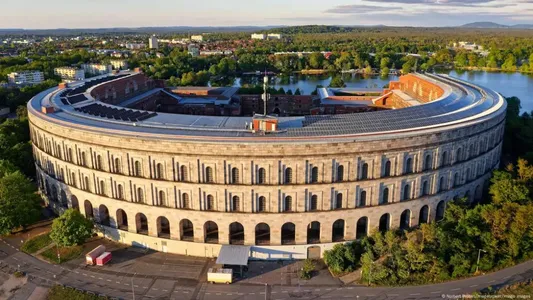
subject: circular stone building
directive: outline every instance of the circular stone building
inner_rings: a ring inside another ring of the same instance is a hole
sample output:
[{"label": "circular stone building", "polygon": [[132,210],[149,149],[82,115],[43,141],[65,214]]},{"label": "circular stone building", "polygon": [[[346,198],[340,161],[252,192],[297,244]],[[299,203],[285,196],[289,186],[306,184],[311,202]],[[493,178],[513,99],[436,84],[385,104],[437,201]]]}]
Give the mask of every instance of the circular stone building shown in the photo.
[{"label": "circular stone building", "polygon": [[[492,169],[498,168],[504,129],[506,101],[494,91],[446,76],[414,74],[403,76],[368,104],[383,110],[359,113],[294,117],[257,116],[253,117],[191,115],[155,112],[150,108],[161,95],[178,102],[183,100],[140,72],[125,72],[49,89],[34,97],[28,104],[32,143],[40,187],[50,206],[59,211],[72,207],[98,223],[105,236],[124,243],[180,254],[216,257],[223,245],[250,245],[250,257],[268,259],[319,257],[336,243],[358,239],[376,230],[411,227],[442,219],[447,201],[466,196],[472,201],[478,201],[488,184]],[[319,94],[331,101],[344,101],[326,89]],[[127,108],[140,106],[152,111]]]}]

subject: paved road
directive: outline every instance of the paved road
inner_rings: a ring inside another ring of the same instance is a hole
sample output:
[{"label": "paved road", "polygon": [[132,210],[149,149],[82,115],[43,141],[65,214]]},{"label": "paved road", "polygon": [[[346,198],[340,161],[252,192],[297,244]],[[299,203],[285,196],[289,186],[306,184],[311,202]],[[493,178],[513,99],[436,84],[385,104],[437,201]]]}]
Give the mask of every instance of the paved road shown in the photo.
[{"label": "paved road", "polygon": [[267,288],[260,285],[241,284],[225,285],[216,285],[201,283],[195,286],[187,282],[136,275],[135,278],[127,274],[107,274],[101,271],[95,272],[88,268],[77,268],[53,265],[48,264],[19,251],[16,246],[8,244],[5,240],[0,240],[0,267],[5,268],[9,267],[27,272],[30,276],[32,283],[43,286],[48,286],[58,283],[93,292],[123,299],[131,299],[134,291],[137,299],[155,299],[204,300],[246,300],[267,299],[271,300],[298,299],[438,299],[451,298],[455,295],[469,294],[487,287],[502,284],[507,284],[533,278],[533,261],[529,261],[519,265],[493,273],[457,281],[431,285],[408,287],[369,287],[359,286],[325,287],[271,286]]}]

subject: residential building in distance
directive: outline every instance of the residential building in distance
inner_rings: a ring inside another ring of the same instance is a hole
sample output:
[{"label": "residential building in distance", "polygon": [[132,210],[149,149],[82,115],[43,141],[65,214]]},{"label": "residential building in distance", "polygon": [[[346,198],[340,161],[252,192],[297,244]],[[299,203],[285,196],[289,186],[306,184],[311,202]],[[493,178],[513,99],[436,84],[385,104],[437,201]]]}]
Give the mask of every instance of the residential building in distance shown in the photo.
[{"label": "residential building in distance", "polygon": [[190,44],[189,46],[188,44],[188,52],[192,57],[196,57],[200,55],[200,52],[198,47],[194,44]]},{"label": "residential building in distance", "polygon": [[264,34],[257,34],[255,33],[251,35],[251,39],[265,40],[266,39],[266,35]]},{"label": "residential building in distance", "polygon": [[61,79],[68,82],[73,81],[78,81],[85,80],[85,72],[83,69],[79,69],[71,67],[59,67],[54,69],[54,74],[61,77]]},{"label": "residential building in distance", "polygon": [[272,34],[268,34],[267,37],[269,39],[280,39],[282,38],[282,34],[270,33]]},{"label": "residential building in distance", "polygon": [[112,72],[112,67],[111,65],[99,64],[82,64],[81,66],[83,70],[87,73],[89,73],[95,75],[100,75],[107,74]]},{"label": "residential building in distance", "polygon": [[158,49],[158,41],[156,36],[154,35],[149,38],[149,48],[152,49]]},{"label": "residential building in distance", "polygon": [[110,60],[110,64],[112,65],[113,69],[117,70],[121,70],[126,69],[128,68],[128,64],[126,60]]},{"label": "residential building in distance", "polygon": [[9,74],[8,75],[8,82],[9,84],[20,85],[30,85],[42,83],[44,80],[44,76],[43,72],[34,70],[29,71],[13,72]]},{"label": "residential building in distance", "polygon": [[141,49],[146,47],[147,46],[143,43],[129,43],[121,45],[125,47],[125,48],[135,50]]},{"label": "residential building in distance", "polygon": [[203,40],[203,36],[201,35],[192,35],[191,38],[192,41],[202,42]]}]

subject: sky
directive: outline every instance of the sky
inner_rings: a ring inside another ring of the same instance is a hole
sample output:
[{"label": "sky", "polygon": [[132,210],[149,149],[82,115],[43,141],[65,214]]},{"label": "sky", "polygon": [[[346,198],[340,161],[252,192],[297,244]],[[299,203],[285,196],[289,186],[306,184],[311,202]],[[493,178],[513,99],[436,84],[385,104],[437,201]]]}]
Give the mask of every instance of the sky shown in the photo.
[{"label": "sky", "polygon": [[331,25],[376,25],[405,26],[456,26],[471,22],[488,21],[509,25],[516,24],[533,23],[533,0],[327,0],[193,0],[84,0],[80,1],[64,0],[1,0],[0,9],[0,28],[48,29],[53,28],[93,28],[116,27],[177,26],[253,26],[276,25],[308,25],[312,24]]}]

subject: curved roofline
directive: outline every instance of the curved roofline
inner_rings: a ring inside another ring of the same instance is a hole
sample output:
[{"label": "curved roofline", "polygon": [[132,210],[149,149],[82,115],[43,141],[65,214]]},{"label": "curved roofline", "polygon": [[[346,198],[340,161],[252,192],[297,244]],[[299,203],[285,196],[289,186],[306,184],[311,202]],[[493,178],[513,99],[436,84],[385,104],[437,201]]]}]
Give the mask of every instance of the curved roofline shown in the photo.
[{"label": "curved roofline", "polygon": [[[118,107],[95,100],[89,93],[99,86],[111,83],[116,80],[128,78],[127,76],[104,82],[86,89],[84,95],[89,99],[75,105],[66,105],[61,102],[57,88],[53,88],[39,94],[30,100],[28,108],[32,115],[57,124],[104,134],[133,136],[151,138],[204,142],[276,143],[305,142],[317,143],[334,141],[387,139],[396,136],[410,136],[452,129],[485,121],[505,112],[506,103],[502,96],[493,91],[449,76],[415,74],[419,77],[438,85],[445,91],[442,97],[431,102],[411,107],[394,110],[338,115],[329,115],[279,118],[280,127],[285,128],[281,132],[260,136],[245,128],[245,123],[252,122],[252,117],[233,117],[197,116],[163,113],[151,119],[138,122],[117,121],[95,116],[91,116],[74,110],[74,107],[94,103],[112,107]],[[41,106],[53,106],[56,111],[50,114],[41,113]],[[135,72],[124,72],[120,74],[136,75]]]}]

